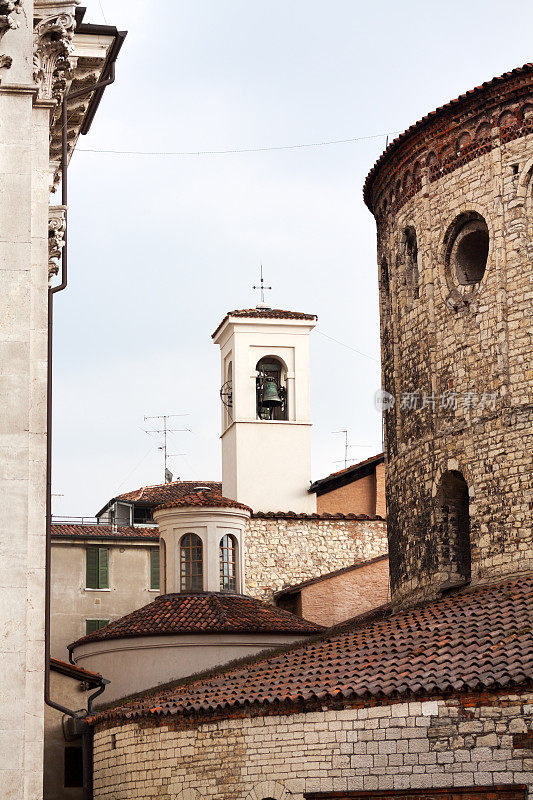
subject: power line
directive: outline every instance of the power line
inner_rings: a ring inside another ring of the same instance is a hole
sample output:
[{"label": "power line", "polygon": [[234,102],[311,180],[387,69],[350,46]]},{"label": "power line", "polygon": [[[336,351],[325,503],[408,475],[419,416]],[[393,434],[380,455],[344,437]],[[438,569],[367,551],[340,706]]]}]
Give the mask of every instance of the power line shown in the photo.
[{"label": "power line", "polygon": [[76,152],[129,155],[170,156],[190,156],[219,155],[291,150],[297,149],[321,147],[326,146],[349,143],[386,137],[390,135],[394,135],[399,132],[394,132],[389,134],[386,133],[334,140],[278,146],[269,146],[253,148],[244,148],[220,150],[176,151],[154,151],[91,149],[83,148],[76,148]]},{"label": "power line", "polygon": [[357,349],[352,346],[345,343],[319,330],[316,332],[328,339],[335,342],[340,345],[349,349],[364,357],[379,363],[379,359],[369,355]]}]

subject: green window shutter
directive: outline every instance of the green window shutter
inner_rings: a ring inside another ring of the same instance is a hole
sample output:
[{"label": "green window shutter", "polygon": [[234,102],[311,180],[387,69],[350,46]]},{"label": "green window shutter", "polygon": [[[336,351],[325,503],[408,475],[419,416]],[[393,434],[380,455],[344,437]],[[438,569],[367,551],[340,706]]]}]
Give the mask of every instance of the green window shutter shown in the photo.
[{"label": "green window shutter", "polygon": [[98,548],[99,559],[98,566],[98,588],[105,589],[109,588],[109,552],[108,548],[101,548]]},{"label": "green window shutter", "polygon": [[99,560],[97,547],[88,547],[86,551],[86,587],[91,589],[99,588],[98,583],[98,564]]},{"label": "green window shutter", "polygon": [[95,619],[86,619],[86,635],[87,635],[104,627],[109,624],[109,620]]},{"label": "green window shutter", "polygon": [[150,589],[160,589],[160,555],[159,548],[154,547],[150,549]]}]

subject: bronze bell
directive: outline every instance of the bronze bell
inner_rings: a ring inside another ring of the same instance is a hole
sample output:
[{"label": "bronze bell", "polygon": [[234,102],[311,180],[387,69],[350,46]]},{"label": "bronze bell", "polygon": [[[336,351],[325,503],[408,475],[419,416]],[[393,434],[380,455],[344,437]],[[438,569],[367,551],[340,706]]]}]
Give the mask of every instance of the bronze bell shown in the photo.
[{"label": "bronze bell", "polygon": [[272,409],[281,406],[283,402],[279,395],[275,379],[265,378],[263,393],[261,404],[262,407]]}]

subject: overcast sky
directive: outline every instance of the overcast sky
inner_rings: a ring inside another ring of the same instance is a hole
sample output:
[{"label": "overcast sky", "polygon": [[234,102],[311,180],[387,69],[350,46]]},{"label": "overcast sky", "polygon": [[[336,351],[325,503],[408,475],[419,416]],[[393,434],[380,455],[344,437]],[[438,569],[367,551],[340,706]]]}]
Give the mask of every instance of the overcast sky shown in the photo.
[{"label": "overcast sky", "polygon": [[[71,164],[69,184],[70,287],[55,300],[54,470],[55,515],[92,515],[116,493],[163,480],[160,438],[145,433],[144,415],[184,413],[172,426],[191,429],[170,439],[171,464],[175,478],[208,480],[220,478],[219,352],[209,337],[227,310],[253,306],[260,300],[251,287],[257,281],[262,260],[272,306],[318,314],[318,324],[312,336],[313,479],[343,467],[343,436],[332,432],[348,428],[351,459],[366,459],[381,449],[381,420],[372,400],[380,384],[375,225],[362,200],[362,182],[390,136],[462,92],[531,59],[532,3],[528,2],[360,2],[353,0],[184,0],[88,0],[85,21],[110,23],[129,32],[117,64],[117,82],[107,90],[89,135],[81,138]],[[81,150],[176,152],[272,148],[368,136],[354,143],[219,155],[126,155]]]}]

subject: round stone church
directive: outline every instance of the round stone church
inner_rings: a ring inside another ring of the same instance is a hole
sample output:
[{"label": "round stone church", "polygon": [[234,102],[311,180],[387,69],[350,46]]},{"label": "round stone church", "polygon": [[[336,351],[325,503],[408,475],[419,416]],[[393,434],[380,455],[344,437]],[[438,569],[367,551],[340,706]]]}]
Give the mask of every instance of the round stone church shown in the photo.
[{"label": "round stone church", "polygon": [[[223,493],[219,502],[199,487],[199,497],[157,512],[168,585],[161,598],[131,616],[141,680],[93,714],[95,799],[157,798],[161,800],[323,800],[444,797],[448,800],[526,800],[533,790],[533,550],[530,497],[532,433],[529,319],[533,254],[533,63],[483,84],[424,117],[390,144],[367,177],[363,196],[377,223],[391,587],[391,603],[330,630],[283,630],[279,609],[272,610],[270,635],[279,639],[271,652],[253,652],[256,639],[267,635],[265,603],[247,607],[239,558],[247,506],[257,507],[258,490],[310,511],[303,470],[308,444],[308,396],[300,378],[306,363],[306,333],[314,320],[297,314],[283,331],[272,328],[272,314],[228,315],[214,334],[222,353],[223,438]],[[217,603],[221,562],[234,582],[216,631],[172,631],[175,652],[205,650],[193,672],[164,683],[165,630],[148,633],[141,624],[169,625],[189,602],[195,624]],[[118,674],[134,650],[128,651],[127,617],[73,645],[74,659],[85,657],[88,668]],[[270,459],[281,436],[291,439],[291,454],[276,483],[260,486],[249,480],[248,466],[257,461],[271,474]],[[226,636],[249,637],[245,657],[222,665],[210,657]],[[238,615],[255,617],[255,629],[229,633],[221,623],[232,602]],[[199,552],[208,553],[201,572],[207,582],[197,583]],[[190,585],[177,582],[182,563]],[[180,651],[180,636],[190,637]]]}]

